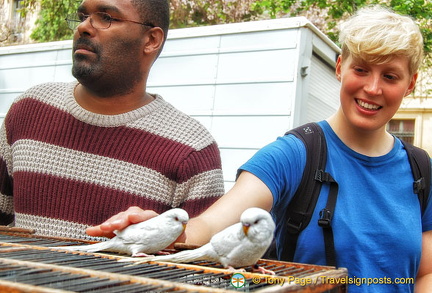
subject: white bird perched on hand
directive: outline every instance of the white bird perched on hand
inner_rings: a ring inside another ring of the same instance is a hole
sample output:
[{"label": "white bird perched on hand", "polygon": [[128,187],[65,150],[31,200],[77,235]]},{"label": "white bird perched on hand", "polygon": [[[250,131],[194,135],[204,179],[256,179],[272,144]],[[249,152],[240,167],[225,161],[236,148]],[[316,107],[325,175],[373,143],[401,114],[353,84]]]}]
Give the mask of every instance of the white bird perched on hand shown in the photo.
[{"label": "white bird perched on hand", "polygon": [[[270,214],[265,210],[258,208],[249,208],[241,214],[240,222],[228,227],[216,234],[211,238],[210,242],[196,249],[182,251],[174,254],[168,255],[145,258],[146,261],[163,261],[180,263],[184,263],[201,260],[213,261],[221,263],[225,268],[232,269],[246,266],[255,265],[259,259],[263,256],[272,241],[275,228],[274,222]],[[262,268],[258,268],[263,273],[270,272]]]},{"label": "white bird perched on hand", "polygon": [[115,231],[116,236],[108,241],[88,245],[61,247],[54,248],[75,251],[84,251],[88,252],[107,251],[129,254],[133,256],[148,256],[164,249],[175,241],[184,230],[189,218],[188,214],[185,210],[178,208],[174,208],[146,221],[131,225],[120,231]]}]

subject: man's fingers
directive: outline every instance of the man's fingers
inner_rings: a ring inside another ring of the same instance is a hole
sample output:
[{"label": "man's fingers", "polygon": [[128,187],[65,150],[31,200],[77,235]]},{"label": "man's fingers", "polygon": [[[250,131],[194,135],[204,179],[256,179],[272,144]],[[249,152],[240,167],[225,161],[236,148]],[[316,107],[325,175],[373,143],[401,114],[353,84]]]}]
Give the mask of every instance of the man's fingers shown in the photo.
[{"label": "man's fingers", "polygon": [[86,233],[90,236],[99,237],[106,237],[111,238],[115,236],[115,235],[113,232],[113,231],[108,232],[104,231],[100,228],[100,225],[96,226],[90,227],[86,229]]},{"label": "man's fingers", "polygon": [[155,211],[151,210],[147,210],[140,212],[136,212],[129,214],[128,218],[130,222],[131,223],[133,224],[142,222],[143,221],[150,219],[158,215]]},{"label": "man's fingers", "polygon": [[144,210],[138,207],[134,206],[129,208],[125,211],[121,212],[113,216],[101,224],[96,226],[90,227],[86,229],[86,233],[91,236],[96,236],[109,237],[111,238],[115,236],[114,231],[117,230],[122,230],[132,224],[136,224],[154,217],[158,215],[155,211],[149,210]]}]

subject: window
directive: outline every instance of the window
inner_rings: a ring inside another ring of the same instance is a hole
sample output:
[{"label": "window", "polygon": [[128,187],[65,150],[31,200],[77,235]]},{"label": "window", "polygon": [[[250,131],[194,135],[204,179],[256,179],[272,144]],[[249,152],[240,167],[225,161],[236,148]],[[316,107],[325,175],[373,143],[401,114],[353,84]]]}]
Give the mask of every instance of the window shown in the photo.
[{"label": "window", "polygon": [[414,134],[415,120],[413,119],[405,120],[393,119],[387,124],[387,129],[390,133],[403,140],[406,142],[413,144],[414,142]]},{"label": "window", "polygon": [[21,16],[20,11],[24,6],[24,0],[15,0],[13,1],[12,14],[12,18],[17,28],[19,26],[22,19]]}]

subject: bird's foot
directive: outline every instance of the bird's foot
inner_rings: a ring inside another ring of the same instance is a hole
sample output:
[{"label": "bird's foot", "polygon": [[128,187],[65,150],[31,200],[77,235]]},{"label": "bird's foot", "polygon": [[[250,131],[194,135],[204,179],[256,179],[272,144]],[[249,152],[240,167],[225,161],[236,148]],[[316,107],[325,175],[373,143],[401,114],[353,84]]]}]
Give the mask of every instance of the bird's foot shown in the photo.
[{"label": "bird's foot", "polygon": [[231,266],[227,266],[227,270],[235,272],[246,272],[246,270],[244,269],[235,269],[235,268]]},{"label": "bird's foot", "polygon": [[258,264],[255,264],[252,269],[252,272],[257,273],[272,275],[275,275],[275,272],[272,271],[259,266]]}]

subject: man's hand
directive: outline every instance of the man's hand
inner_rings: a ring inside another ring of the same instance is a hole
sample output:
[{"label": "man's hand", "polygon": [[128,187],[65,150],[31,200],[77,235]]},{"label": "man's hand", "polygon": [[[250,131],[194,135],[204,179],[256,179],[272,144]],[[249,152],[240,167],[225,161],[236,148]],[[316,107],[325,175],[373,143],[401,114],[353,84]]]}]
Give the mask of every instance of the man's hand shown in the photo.
[{"label": "man's hand", "polygon": [[114,231],[117,230],[121,230],[125,229],[129,225],[138,223],[149,219],[154,217],[158,215],[157,213],[151,210],[144,210],[136,206],[132,206],[125,211],[113,216],[101,224],[96,226],[87,228],[86,233],[91,236],[102,237],[106,237],[111,238],[115,236]]}]

